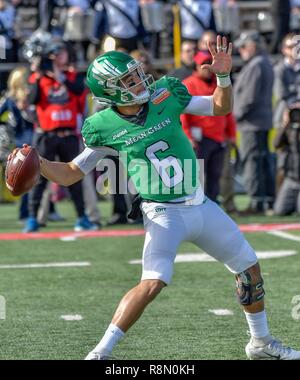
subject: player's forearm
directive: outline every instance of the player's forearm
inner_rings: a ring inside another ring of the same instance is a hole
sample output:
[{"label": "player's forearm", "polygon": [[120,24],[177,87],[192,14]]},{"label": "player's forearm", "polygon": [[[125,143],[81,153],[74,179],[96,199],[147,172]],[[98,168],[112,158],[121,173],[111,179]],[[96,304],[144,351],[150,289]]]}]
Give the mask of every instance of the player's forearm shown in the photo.
[{"label": "player's forearm", "polygon": [[224,88],[219,86],[217,86],[215,90],[213,95],[214,109],[214,115],[217,116],[224,116],[231,112],[232,112],[233,102],[233,98],[232,87],[230,84],[229,86]]},{"label": "player's forearm", "polygon": [[83,178],[84,174],[80,171],[78,167],[71,162],[71,163],[54,162],[41,158],[40,161],[41,174],[46,178],[51,181],[59,184],[63,186],[69,186],[77,182]]}]

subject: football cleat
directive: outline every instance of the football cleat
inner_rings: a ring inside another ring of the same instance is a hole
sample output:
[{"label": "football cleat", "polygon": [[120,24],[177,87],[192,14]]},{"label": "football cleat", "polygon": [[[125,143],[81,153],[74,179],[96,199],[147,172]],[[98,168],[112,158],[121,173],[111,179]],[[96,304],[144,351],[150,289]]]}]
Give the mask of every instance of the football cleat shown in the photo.
[{"label": "football cleat", "polygon": [[91,351],[86,357],[84,360],[108,360],[112,359],[110,357],[99,352],[93,351]]},{"label": "football cleat", "polygon": [[253,344],[253,339],[251,338],[249,343],[247,344],[245,349],[247,356],[250,360],[300,360],[300,352],[293,349],[289,347],[283,346],[282,342],[277,339],[273,338],[268,344],[258,347]]}]

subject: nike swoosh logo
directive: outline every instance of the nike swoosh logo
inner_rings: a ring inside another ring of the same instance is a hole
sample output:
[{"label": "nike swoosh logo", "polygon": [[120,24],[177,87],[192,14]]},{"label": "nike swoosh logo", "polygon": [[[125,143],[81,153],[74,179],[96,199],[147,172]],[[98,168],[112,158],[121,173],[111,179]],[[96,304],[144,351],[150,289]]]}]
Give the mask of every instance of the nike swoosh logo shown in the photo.
[{"label": "nike swoosh logo", "polygon": [[268,355],[268,356],[276,359],[279,360],[281,359],[281,357],[279,354],[278,356],[269,354],[269,353],[263,351],[264,354]]},{"label": "nike swoosh logo", "polygon": [[159,116],[163,111],[164,111],[166,107],[164,107],[159,111],[157,112]]}]

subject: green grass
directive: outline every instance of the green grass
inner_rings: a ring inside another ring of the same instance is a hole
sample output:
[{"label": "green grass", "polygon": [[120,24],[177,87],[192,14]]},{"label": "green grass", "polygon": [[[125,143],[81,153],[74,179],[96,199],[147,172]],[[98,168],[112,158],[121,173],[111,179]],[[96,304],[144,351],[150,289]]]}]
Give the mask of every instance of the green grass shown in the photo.
[{"label": "green grass", "polygon": [[[143,236],[135,237],[80,239],[66,243],[58,240],[14,241],[0,241],[0,265],[11,264],[76,261],[91,261],[91,267],[73,268],[14,269],[0,270],[0,294],[6,298],[7,315],[5,320],[0,320],[0,359],[82,359],[101,338],[122,295],[139,281],[142,266],[128,264],[128,260],[141,258]],[[173,281],[146,310],[142,317],[114,350],[113,355],[121,359],[245,359],[244,347],[248,340],[246,333],[247,325],[240,307],[236,302],[233,277],[220,263],[177,263]],[[287,343],[300,349],[299,322],[291,319],[292,297],[300,293],[299,275],[300,259],[300,242],[282,239],[265,233],[251,233],[246,236],[256,250],[295,250],[299,255],[261,261],[261,267],[264,274],[266,293],[266,302],[272,333]],[[0,205],[0,232],[17,231],[21,228],[15,223],[16,205]],[[73,227],[74,211],[68,203],[61,203],[58,208],[67,218],[67,222],[49,225],[45,230],[68,229]],[[237,220],[242,223],[252,222],[296,222],[296,218],[251,218]],[[211,314],[208,309],[231,309],[235,315],[219,317]],[[84,320],[68,322],[59,317],[66,314],[81,314]],[[100,206],[104,219],[109,218],[111,205],[101,202]],[[199,251],[191,244],[185,243],[180,248],[180,252],[194,252]],[[299,232],[287,231],[298,237]]]}]

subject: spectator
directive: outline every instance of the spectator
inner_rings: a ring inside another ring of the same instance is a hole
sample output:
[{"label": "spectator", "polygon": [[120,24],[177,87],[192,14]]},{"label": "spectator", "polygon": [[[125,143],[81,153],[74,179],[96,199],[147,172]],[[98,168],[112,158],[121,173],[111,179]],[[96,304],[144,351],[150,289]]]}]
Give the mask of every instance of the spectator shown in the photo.
[{"label": "spectator", "polygon": [[[1,36],[0,45],[0,58],[1,62],[13,62],[15,58],[15,55],[13,47],[13,43],[12,39],[14,34],[13,30],[15,18],[15,9],[9,2],[4,0],[0,0],[0,38]],[[8,73],[0,71],[0,93],[5,89],[6,81],[7,83]]]},{"label": "spectator", "polygon": [[141,22],[141,16],[139,8],[138,0],[106,0],[104,4],[106,9],[108,28],[108,34],[115,39],[116,44],[115,48],[123,47],[129,52],[138,48],[138,40],[141,39],[142,41],[145,36],[145,31]]},{"label": "spectator", "polygon": [[119,158],[112,155],[105,157],[109,160],[114,163],[116,172],[120,174],[115,176],[115,178],[108,178],[111,182],[112,186],[115,190],[112,195],[113,204],[112,215],[108,220],[107,225],[110,226],[120,224],[128,224],[127,215],[129,211],[130,205],[129,195],[124,194],[123,188],[127,185],[126,183],[126,179],[123,168],[122,164],[119,159]]},{"label": "spectator", "polygon": [[96,46],[101,44],[105,34],[107,31],[107,16],[105,8],[103,2],[103,0],[96,0],[98,1],[93,1],[92,3],[94,10],[94,17],[93,30],[91,38],[91,42]]},{"label": "spectator", "polygon": [[157,58],[159,57],[160,45],[160,35],[161,31],[165,29],[164,9],[164,5],[161,1],[153,0],[139,0],[141,12],[142,21],[145,29],[149,35],[150,39],[150,46],[149,46],[152,57]]},{"label": "spectator", "polygon": [[11,72],[8,81],[8,89],[1,101],[0,108],[0,115],[3,115],[6,111],[9,114],[8,119],[11,126],[15,132],[16,146],[21,148],[23,144],[31,144],[33,131],[34,114],[27,103],[28,87],[26,81],[28,73],[26,67],[19,67]]},{"label": "spectator", "polygon": [[37,216],[37,220],[40,227],[46,227],[48,221],[55,222],[65,221],[65,218],[57,211],[56,206],[56,201],[63,199],[62,195],[67,194],[62,192],[65,191],[58,185],[54,183],[49,183],[44,191],[43,195],[38,212]]},{"label": "spectator", "polygon": [[[29,98],[32,104],[36,105],[37,116],[38,120],[38,128],[34,137],[34,143],[40,154],[44,155],[47,159],[51,159],[57,156],[63,161],[71,161],[73,157],[79,153],[79,143],[76,131],[77,125],[77,117],[79,110],[79,97],[84,91],[83,81],[73,68],[68,65],[68,55],[64,45],[60,42],[52,41],[44,52],[40,64],[39,70],[33,73],[29,79],[31,85],[31,89]],[[37,214],[42,196],[47,184],[47,180],[42,176],[39,182],[30,193],[29,198],[29,210],[30,216],[27,221],[24,232],[28,232],[37,231],[39,227],[37,220]],[[75,230],[79,231],[83,229],[97,229],[97,226],[92,224],[85,214],[83,197],[82,184],[80,182],[70,187],[69,190],[77,212],[78,219],[75,225]]]},{"label": "spectator", "polygon": [[[25,67],[20,67],[11,72],[8,79],[8,89],[0,103],[0,119],[5,122],[10,129],[14,131],[14,142],[17,147],[22,147],[23,144],[31,144],[32,140],[33,130],[34,114],[27,103],[28,87],[26,82],[27,70]],[[28,193],[21,197],[21,202],[19,210],[19,220],[24,221],[28,216]]]},{"label": "spectator", "polygon": [[290,0],[291,11],[290,18],[290,30],[298,34],[300,31],[300,0]]},{"label": "spectator", "polygon": [[195,69],[194,56],[196,52],[196,43],[191,41],[184,41],[181,46],[181,67],[179,68],[174,69],[168,73],[168,76],[171,76],[177,78],[181,81],[191,75]]},{"label": "spectator", "polygon": [[85,12],[89,9],[91,1],[89,0],[66,0],[70,11],[83,13]]},{"label": "spectator", "polygon": [[283,111],[286,107],[287,101],[300,99],[300,63],[299,59],[295,53],[295,50],[298,42],[296,34],[292,33],[288,33],[284,38],[282,42],[282,50],[281,48],[282,57],[274,69],[275,76],[274,87],[274,94],[276,101],[276,111],[274,118],[275,126],[282,125],[282,119]]},{"label": "spectator", "polygon": [[270,46],[270,54],[274,54],[278,53],[280,45],[284,36],[288,34],[290,30],[290,17],[291,7],[290,0],[271,0],[271,12],[273,20],[274,29]]},{"label": "spectator", "polygon": [[300,102],[290,105],[285,111],[284,119],[282,125],[278,130],[277,134],[274,141],[274,147],[277,149],[287,149],[287,158],[285,168],[285,175],[283,183],[276,198],[274,206],[274,213],[277,215],[289,215],[296,211],[300,215]]},{"label": "spectator", "polygon": [[224,35],[228,38],[232,39],[232,36],[237,34],[239,31],[239,23],[240,25],[238,5],[236,0],[214,0],[214,12],[217,32]]},{"label": "spectator", "polygon": [[73,48],[76,53],[76,61],[82,64],[87,61],[87,56],[88,48],[90,44],[93,33],[94,24],[94,11],[90,7],[90,1],[86,0],[67,0],[68,9],[67,10],[63,39],[69,42]]},{"label": "spectator", "polygon": [[[275,101],[274,126],[277,128],[282,126],[282,121],[283,113],[287,106],[287,104],[292,102],[300,98],[300,70],[299,61],[295,55],[295,49],[297,45],[297,38],[294,33],[290,33],[284,37],[282,44],[282,57],[275,67],[275,79],[273,93],[274,93]],[[285,168],[288,151],[282,147],[277,150],[276,161],[276,191],[278,191],[283,181],[285,174]]]},{"label": "spectator", "polygon": [[143,67],[145,74],[150,74],[153,76],[154,80],[158,80],[160,76],[158,72],[154,69],[153,64],[151,60],[150,55],[144,50],[133,50],[130,55],[138,61],[143,63],[142,67]]},{"label": "spectator", "polygon": [[[66,4],[67,5],[65,0],[40,0],[39,3],[39,14],[40,24],[39,29],[43,31],[52,32],[54,32],[53,27],[52,29],[51,23],[53,16],[55,7],[64,8],[66,8]],[[59,33],[62,37],[63,31],[64,30],[58,30],[61,28],[56,28],[56,33],[54,34]]]},{"label": "spectator", "polygon": [[5,44],[6,54],[8,57],[11,53],[12,47],[13,30],[15,17],[15,8],[11,5],[10,5],[8,1],[2,0],[0,0],[0,36],[4,37],[5,39]]},{"label": "spectator", "polygon": [[204,31],[208,29],[216,30],[214,17],[211,0],[181,0],[179,3],[180,7],[181,27],[181,35],[184,40],[191,40],[196,43],[201,37]]},{"label": "spectator", "polygon": [[207,51],[208,51],[208,42],[212,42],[215,46],[216,43],[217,35],[215,31],[211,30],[207,30],[203,32],[203,33],[197,44],[198,50]]},{"label": "spectator", "polygon": [[[98,199],[96,190],[95,181],[95,174],[96,173],[92,172],[83,178],[83,190],[84,200],[86,211],[88,217],[91,222],[99,227],[102,226],[100,213],[97,204]],[[80,142],[80,150],[84,150],[84,144],[81,135],[81,129],[83,125],[83,121],[88,115],[88,105],[87,107],[89,90],[85,89],[79,97],[79,106],[77,120],[77,126]]]},{"label": "spectator", "polygon": [[[226,144],[224,156],[224,164],[222,170],[220,181],[220,188],[221,204],[226,212],[232,214],[232,213],[239,214],[234,198],[235,198],[234,179],[235,173],[239,158],[238,148],[236,144],[236,139],[231,137],[229,133],[230,131],[226,130]],[[235,156],[235,163],[232,162],[232,152]],[[232,120],[236,123],[234,116],[232,114]]]},{"label": "spectator", "polygon": [[[234,143],[236,130],[235,122],[231,114],[224,116],[201,116],[186,114],[182,114],[181,121],[185,132],[191,141],[195,149],[197,158],[204,159],[205,182],[206,194],[211,200],[216,201],[219,194],[219,184],[223,166],[227,134]],[[211,64],[212,60],[210,53],[201,51],[196,54],[194,58],[196,65],[196,70],[193,75],[187,78],[183,81],[192,96],[196,95],[209,96],[213,94],[217,86],[215,75],[201,66],[205,64]]]},{"label": "spectator", "polygon": [[234,44],[239,50],[241,57],[245,64],[237,77],[234,87],[234,114],[237,120],[241,135],[241,153],[243,165],[244,183],[246,191],[250,197],[250,203],[245,213],[260,213],[267,209],[272,207],[274,199],[274,178],[269,149],[268,144],[268,139],[269,131],[272,127],[272,92],[274,75],[272,66],[265,50],[261,37],[257,31],[248,31],[241,34],[240,38]]}]

